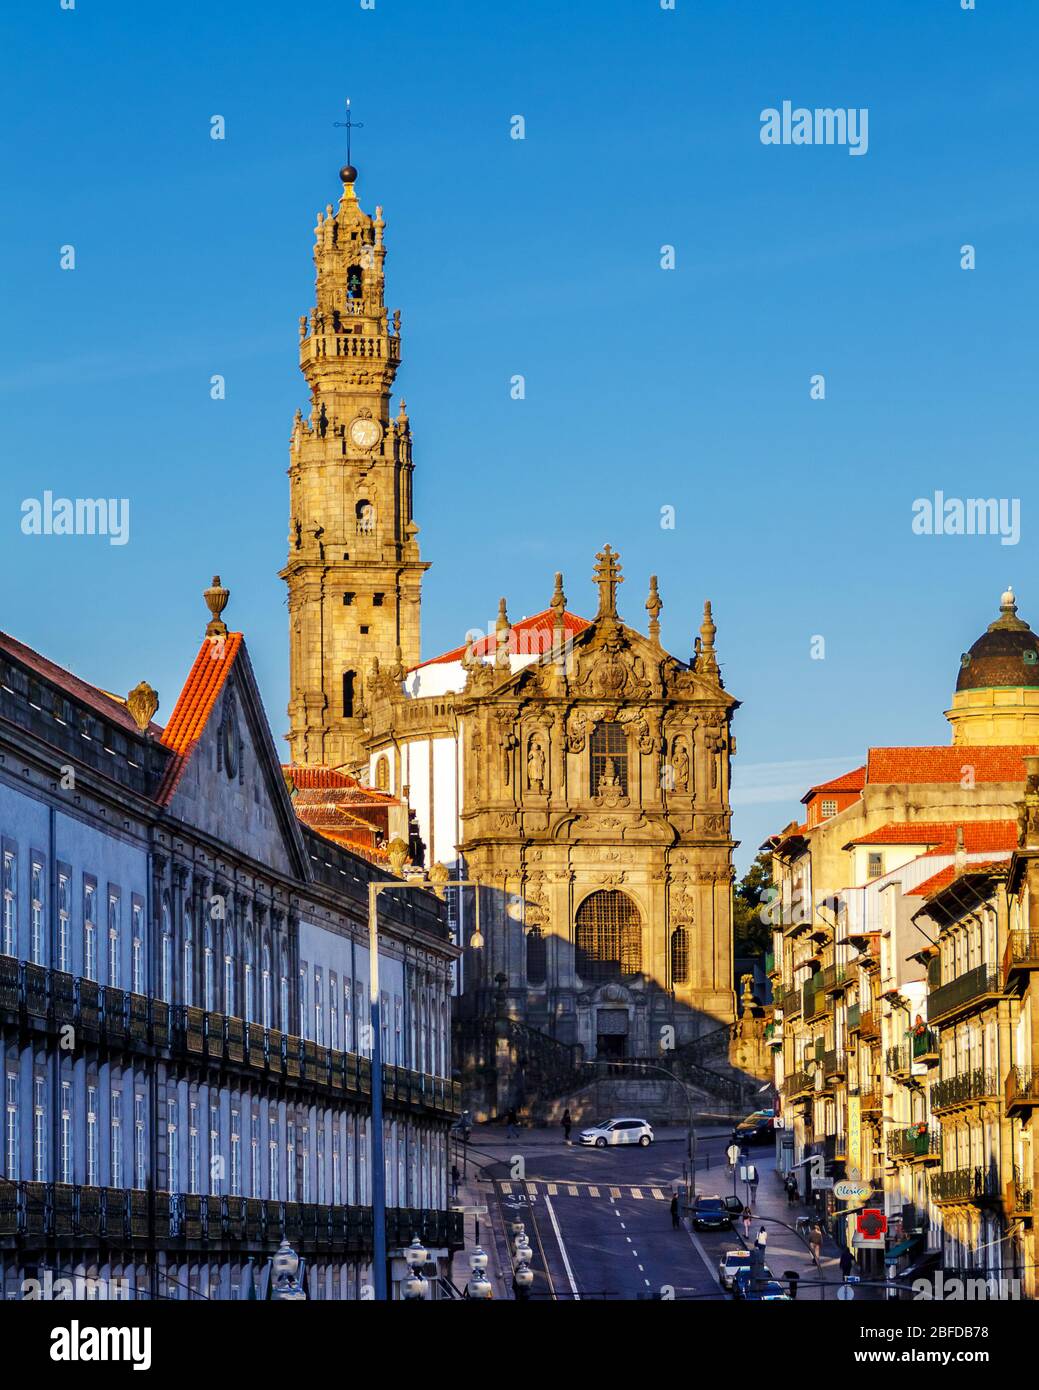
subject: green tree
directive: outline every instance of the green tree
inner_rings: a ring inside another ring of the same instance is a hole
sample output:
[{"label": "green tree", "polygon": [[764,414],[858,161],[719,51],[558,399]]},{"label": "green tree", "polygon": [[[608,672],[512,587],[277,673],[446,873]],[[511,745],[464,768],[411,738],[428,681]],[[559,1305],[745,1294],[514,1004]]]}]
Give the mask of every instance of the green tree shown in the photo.
[{"label": "green tree", "polygon": [[733,891],[733,910],[734,955],[739,956],[760,956],[771,948],[772,927],[762,919],[761,908],[763,899],[772,885],[770,853],[761,850]]}]

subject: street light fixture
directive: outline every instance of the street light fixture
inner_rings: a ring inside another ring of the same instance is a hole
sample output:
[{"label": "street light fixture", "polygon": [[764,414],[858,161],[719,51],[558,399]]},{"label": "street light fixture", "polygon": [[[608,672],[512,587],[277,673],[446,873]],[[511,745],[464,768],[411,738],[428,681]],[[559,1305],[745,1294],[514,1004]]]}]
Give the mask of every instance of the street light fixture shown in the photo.
[{"label": "street light fixture", "polygon": [[429,1288],[428,1281],[421,1272],[428,1259],[428,1252],[416,1235],[404,1250],[404,1257],[409,1269],[409,1274],[404,1283],[404,1295],[406,1299],[418,1301],[426,1298]]},{"label": "street light fixture", "polygon": [[493,1288],[486,1275],[488,1257],[481,1247],[476,1247],[468,1259],[473,1273],[467,1287],[470,1299],[488,1300],[493,1297]]}]

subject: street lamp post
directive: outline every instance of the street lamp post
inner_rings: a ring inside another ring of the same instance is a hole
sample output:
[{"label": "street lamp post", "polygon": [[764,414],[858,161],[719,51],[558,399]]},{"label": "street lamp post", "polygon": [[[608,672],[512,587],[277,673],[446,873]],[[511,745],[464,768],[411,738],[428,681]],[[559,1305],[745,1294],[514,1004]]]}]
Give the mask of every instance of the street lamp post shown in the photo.
[{"label": "street lamp post", "polygon": [[[472,880],[451,880],[446,865],[436,863],[424,878],[377,880],[369,881],[369,967],[370,989],[372,1136],[373,1281],[376,1301],[387,1301],[388,1294],[386,1236],[386,1196],[383,1130],[383,1104],[381,1018],[377,914],[378,895],[384,891],[418,889],[431,890],[443,901],[446,887],[458,888],[479,886]],[[479,927],[479,895],[477,891],[475,921],[472,945],[483,945]],[[403,868],[403,852],[394,855],[391,844],[391,863],[394,868]]]}]

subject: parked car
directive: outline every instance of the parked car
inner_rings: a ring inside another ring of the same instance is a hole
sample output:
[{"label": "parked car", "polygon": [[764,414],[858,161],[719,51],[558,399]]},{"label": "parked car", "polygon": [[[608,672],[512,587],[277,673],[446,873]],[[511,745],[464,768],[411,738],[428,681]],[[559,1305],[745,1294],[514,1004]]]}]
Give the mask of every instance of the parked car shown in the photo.
[{"label": "parked car", "polygon": [[691,1209],[691,1218],[694,1229],[721,1230],[732,1229],[732,1216],[721,1196],[698,1196]]},{"label": "parked car", "polygon": [[749,1269],[750,1257],[750,1252],[746,1248],[728,1249],[722,1256],[718,1265],[718,1277],[722,1288],[728,1291],[732,1289],[735,1276],[744,1269]]},{"label": "parked car", "polygon": [[758,1290],[750,1289],[743,1295],[747,1301],[792,1301],[786,1286],[774,1279],[770,1279],[764,1287]]},{"label": "parked car", "polygon": [[609,1145],[636,1144],[646,1148],[652,1143],[654,1138],[652,1126],[643,1119],[627,1117],[613,1118],[602,1124],[584,1129],[579,1136],[580,1143],[601,1148]]},{"label": "parked car", "polygon": [[735,1195],[729,1194],[722,1198],[723,1203],[730,1214],[736,1217],[741,1216],[745,1205],[743,1199]]},{"label": "parked car", "polygon": [[773,1110],[762,1110],[753,1113],[740,1122],[734,1130],[734,1139],[738,1142],[751,1144],[769,1142],[773,1138],[775,1130],[775,1119]]},{"label": "parked car", "polygon": [[[737,1300],[759,1297],[753,1293],[752,1282],[752,1271],[749,1263],[744,1267],[739,1269],[733,1278],[732,1287],[732,1295]],[[762,1277],[771,1283],[776,1283],[773,1273],[766,1264],[761,1271]]]}]

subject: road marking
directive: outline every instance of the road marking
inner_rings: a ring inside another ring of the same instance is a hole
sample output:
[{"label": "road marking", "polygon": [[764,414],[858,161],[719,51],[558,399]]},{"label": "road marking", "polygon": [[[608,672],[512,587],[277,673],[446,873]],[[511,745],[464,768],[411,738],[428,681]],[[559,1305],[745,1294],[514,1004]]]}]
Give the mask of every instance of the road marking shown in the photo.
[{"label": "road marking", "polygon": [[626,1230],[626,1225],[622,1220],[621,1224],[621,1228],[622,1230]]},{"label": "road marking", "polygon": [[611,1187],[610,1192],[611,1198],[620,1199],[621,1195],[620,1189],[616,1187]]},{"label": "road marking", "polygon": [[512,1190],[511,1183],[503,1182],[500,1185],[502,1193],[510,1196]]},{"label": "road marking", "polygon": [[659,1188],[652,1188],[651,1191],[653,1198],[657,1200],[666,1200],[665,1195]]},{"label": "road marking", "polygon": [[633,1256],[637,1258],[638,1254],[637,1250],[632,1249],[632,1252]]},{"label": "road marking", "polygon": [[632,1198],[641,1200],[643,1197],[642,1191],[636,1187],[632,1187],[630,1190]]},{"label": "road marking", "polygon": [[546,1197],[545,1206],[550,1218],[567,1277],[575,1300],[580,1300],[580,1295],[577,1288],[560,1230],[550,1198]]},{"label": "road marking", "polygon": [[533,1196],[537,1196],[537,1186],[536,1182],[526,1182],[526,1190],[529,1195]]},{"label": "road marking", "polygon": [[547,1195],[553,1196],[557,1194],[557,1185],[553,1183],[549,1183],[547,1186]]},{"label": "road marking", "polygon": [[644,1282],[647,1287],[651,1286],[650,1285],[650,1281],[648,1279],[644,1279]]},{"label": "road marking", "polygon": [[644,1273],[644,1265],[640,1264],[638,1265],[639,1271]]},{"label": "road marking", "polygon": [[626,1236],[626,1240],[630,1243],[632,1242],[632,1238],[630,1236]]},{"label": "road marking", "polygon": [[578,1187],[573,1185],[568,1185],[568,1191],[569,1195],[573,1197],[579,1196],[579,1191]]},{"label": "road marking", "polygon": [[599,1188],[594,1186],[589,1186],[588,1192],[590,1197],[598,1198],[600,1195]]}]

